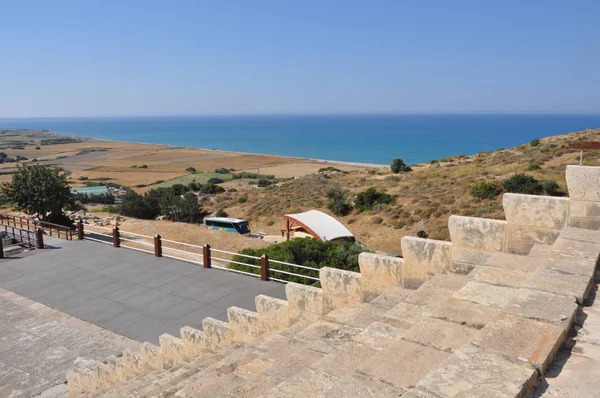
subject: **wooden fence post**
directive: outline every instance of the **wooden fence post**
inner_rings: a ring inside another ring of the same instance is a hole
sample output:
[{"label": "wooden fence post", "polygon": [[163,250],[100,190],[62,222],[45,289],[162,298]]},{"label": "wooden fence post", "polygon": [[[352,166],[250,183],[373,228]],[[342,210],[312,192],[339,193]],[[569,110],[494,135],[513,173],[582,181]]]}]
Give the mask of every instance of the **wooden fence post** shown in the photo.
[{"label": "wooden fence post", "polygon": [[37,228],[36,233],[36,245],[37,249],[42,249],[44,248],[43,235],[43,231],[41,228]]},{"label": "wooden fence post", "polygon": [[261,266],[261,280],[266,281],[270,280],[269,279],[269,259],[267,255],[263,254],[261,257],[261,262],[260,260]]},{"label": "wooden fence post", "polygon": [[155,257],[162,257],[162,242],[160,234],[157,234],[154,238],[154,249]]},{"label": "wooden fence post", "polygon": [[4,257],[3,242],[2,237],[0,237],[0,259],[6,258]]},{"label": "wooden fence post", "polygon": [[113,230],[113,246],[117,248],[120,247],[120,237],[119,228],[117,227],[116,226]]},{"label": "wooden fence post", "polygon": [[79,241],[84,239],[84,228],[83,224],[81,220],[79,220],[76,225],[77,227],[77,233]]},{"label": "wooden fence post", "polygon": [[211,253],[210,246],[209,244],[205,244],[203,248],[203,267],[206,268],[211,268]]}]

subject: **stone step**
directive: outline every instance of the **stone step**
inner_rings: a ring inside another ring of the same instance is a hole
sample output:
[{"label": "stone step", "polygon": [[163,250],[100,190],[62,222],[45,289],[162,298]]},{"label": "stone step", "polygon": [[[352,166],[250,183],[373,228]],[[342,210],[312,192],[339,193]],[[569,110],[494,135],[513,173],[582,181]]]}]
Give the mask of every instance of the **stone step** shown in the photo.
[{"label": "stone step", "polygon": [[531,257],[542,258],[546,257],[550,252],[552,246],[553,245],[536,243],[532,247],[528,255],[529,256]]}]

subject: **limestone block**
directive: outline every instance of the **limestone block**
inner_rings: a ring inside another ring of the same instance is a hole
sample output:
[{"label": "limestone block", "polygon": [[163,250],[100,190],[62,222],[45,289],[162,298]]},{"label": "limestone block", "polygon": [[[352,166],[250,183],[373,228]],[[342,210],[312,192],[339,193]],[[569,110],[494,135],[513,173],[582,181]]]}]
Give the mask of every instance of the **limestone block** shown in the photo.
[{"label": "limestone block", "polygon": [[451,273],[444,274],[438,274],[433,276],[417,290],[429,289],[433,289],[444,290],[450,292],[455,292],[459,290],[472,279],[472,275],[466,275]]},{"label": "limestone block", "polygon": [[528,254],[529,257],[538,258],[543,258],[547,256],[550,252],[552,245],[540,244],[534,244]]},{"label": "limestone block", "polygon": [[506,221],[453,215],[450,216],[448,226],[452,243],[454,247],[462,247],[486,251],[497,252],[501,252],[505,251],[506,245]]},{"label": "limestone block", "polygon": [[262,333],[281,330],[290,326],[291,322],[289,307],[289,305],[287,301],[263,295],[259,295],[255,297],[255,305],[257,310],[259,323],[259,328]]},{"label": "limestone block", "polygon": [[508,224],[550,229],[562,229],[566,224],[569,212],[569,198],[533,195],[529,195],[510,193],[503,194],[503,204],[506,220]]},{"label": "limestone block", "polygon": [[497,267],[529,272],[533,271],[542,264],[543,260],[539,258],[508,253],[494,253],[486,260],[485,265],[488,265]]},{"label": "limestone block", "polygon": [[600,231],[594,231],[577,228],[567,227],[562,229],[559,237],[562,238],[587,242],[595,243],[600,242]]},{"label": "limestone block", "polygon": [[568,165],[566,169],[566,179],[569,196],[571,200],[600,202],[600,167]]},{"label": "limestone block", "polygon": [[233,342],[247,342],[251,341],[260,335],[258,313],[234,306],[228,308],[227,312],[231,337]]},{"label": "limestone block", "polygon": [[506,251],[510,253],[515,253],[525,255],[529,253],[534,244],[553,244],[558,237],[560,232],[560,229],[551,229],[526,226],[512,224],[508,224],[507,231],[507,244]]},{"label": "limestone block", "polygon": [[585,218],[600,218],[600,202],[586,201],[575,200],[571,200],[570,207],[570,216],[580,217]]},{"label": "limestone block", "polygon": [[579,257],[575,255],[568,255],[561,253],[553,253],[544,260],[544,266],[568,273],[574,273],[590,277],[593,277],[596,270],[597,261],[593,259],[583,257]]},{"label": "limestone block", "polygon": [[431,314],[439,305],[452,296],[453,291],[423,285],[406,299],[406,302],[412,304],[419,306],[422,314],[429,317]]},{"label": "limestone block", "polygon": [[180,328],[180,335],[183,342],[186,355],[193,357],[194,356],[199,356],[203,352],[204,346],[204,333],[200,330],[187,326]]},{"label": "limestone block", "polygon": [[518,292],[502,310],[502,312],[536,320],[541,320],[554,323],[562,326],[564,330],[568,330],[575,316],[578,306],[574,297],[570,297],[531,289],[521,288]]},{"label": "limestone block", "polygon": [[401,246],[404,259],[404,277],[411,279],[417,278],[425,280],[430,276],[436,273],[448,271],[452,270],[452,243],[449,242],[406,236],[401,239]]},{"label": "limestone block", "polygon": [[415,385],[420,379],[450,356],[449,353],[404,340],[399,340],[390,344],[382,351],[377,355],[366,361],[358,367],[358,371],[398,388],[407,389]]},{"label": "limestone block", "polygon": [[400,287],[380,294],[374,299],[370,303],[390,309],[400,303],[405,301],[408,296],[409,296],[416,291],[412,289],[400,288]]},{"label": "limestone block", "polygon": [[159,341],[161,350],[162,358],[163,365],[167,366],[171,366],[185,361],[185,356],[184,352],[185,350],[183,341],[181,339],[166,333],[159,336]]},{"label": "limestone block", "polygon": [[209,317],[205,317],[202,321],[204,336],[204,346],[206,351],[213,352],[217,352],[222,349],[232,345],[231,335],[228,323]]},{"label": "limestone block", "polygon": [[543,373],[547,370],[566,337],[566,331],[559,325],[538,321],[508,314],[504,314],[484,327],[473,343],[483,349],[492,351],[509,357],[524,358]]},{"label": "limestone block", "polygon": [[430,318],[423,318],[420,322],[413,326],[404,336],[404,340],[410,341],[437,349],[442,351],[451,352],[463,345],[471,341],[477,334],[477,329],[475,329],[438,319]]},{"label": "limestone block", "polygon": [[162,351],[161,348],[153,344],[147,342],[143,342],[140,352],[141,360],[145,365],[152,369],[162,369],[163,367]]},{"label": "limestone block", "polygon": [[458,398],[463,397],[525,397],[530,391],[537,380],[537,372],[526,361],[510,361],[498,354],[467,344],[460,348],[437,368],[423,377],[416,385],[417,390],[423,390],[433,393],[434,396]]},{"label": "limestone block", "polygon": [[324,316],[323,320],[335,323],[363,329],[367,327],[374,322],[381,318],[389,309],[381,306],[369,303],[365,303],[357,307],[343,307],[333,310]]},{"label": "limestone block", "polygon": [[361,253],[358,258],[360,271],[362,277],[365,282],[365,286],[369,285],[369,290],[365,290],[377,294],[394,288],[394,287],[403,285],[403,269],[404,259],[372,253]]},{"label": "limestone block", "polygon": [[327,267],[320,268],[320,279],[325,301],[325,306],[331,309],[347,306],[358,306],[362,304],[363,300],[363,295],[361,285],[361,277],[360,273]]},{"label": "limestone block", "polygon": [[340,376],[352,374],[355,369],[379,353],[378,349],[363,343],[352,340],[337,347],[330,353],[314,363],[309,368],[317,370],[329,375]]},{"label": "limestone block", "polygon": [[501,308],[507,304],[510,300],[518,291],[518,289],[505,286],[498,286],[475,281],[471,281],[465,285],[462,289],[455,293],[452,297],[461,300],[466,300],[497,308]]},{"label": "limestone block", "polygon": [[100,377],[100,373],[103,372],[102,366],[106,365],[94,360],[85,358],[77,358],[75,362],[76,366],[74,371],[68,371],[66,375],[70,394],[75,395],[96,391],[102,384]]},{"label": "limestone block", "polygon": [[328,312],[328,309],[325,305],[323,290],[315,287],[292,283],[288,283],[285,288],[286,294],[288,300],[290,315],[293,320],[307,316],[314,315],[320,316]]},{"label": "limestone block", "polygon": [[572,227],[584,229],[596,230],[596,231],[600,229],[600,218],[569,216],[568,227]]},{"label": "limestone block", "polygon": [[526,288],[574,297],[581,304],[591,290],[593,280],[588,276],[568,273],[545,267],[538,268],[524,284]]},{"label": "limestone block", "polygon": [[497,267],[491,266],[482,266],[473,271],[473,280],[480,282],[496,285],[520,288],[531,275],[531,272],[527,272],[523,271]]},{"label": "limestone block", "polygon": [[563,254],[592,259],[597,262],[600,254],[600,241],[596,242],[591,242],[577,241],[559,237],[551,248],[550,254]]},{"label": "limestone block", "polygon": [[123,379],[122,368],[123,370],[122,361],[122,357],[117,357],[112,355],[107,358],[106,363],[107,367],[106,368],[106,378],[110,380],[112,384]]},{"label": "limestone block", "polygon": [[450,298],[444,302],[433,312],[431,316],[440,319],[478,329],[483,327],[499,314],[500,310],[499,309],[482,304],[460,299]]},{"label": "limestone block", "polygon": [[353,340],[367,345],[374,348],[382,349],[392,342],[399,340],[404,336],[407,330],[402,328],[398,328],[383,322],[377,321],[372,323],[366,328],[355,336]]},{"label": "limestone block", "polygon": [[423,314],[422,307],[414,304],[400,303],[382,316],[381,321],[396,328],[405,329],[410,329],[419,322],[422,320],[425,315]]},{"label": "limestone block", "polygon": [[127,350],[124,351],[120,362],[121,364],[121,375],[125,380],[129,380],[134,378],[141,374],[143,374],[145,370],[145,367],[141,360],[141,353]]},{"label": "limestone block", "polygon": [[478,250],[453,246],[452,253],[453,268],[454,272],[469,273],[475,266],[484,264],[493,254],[501,254],[487,251]]}]

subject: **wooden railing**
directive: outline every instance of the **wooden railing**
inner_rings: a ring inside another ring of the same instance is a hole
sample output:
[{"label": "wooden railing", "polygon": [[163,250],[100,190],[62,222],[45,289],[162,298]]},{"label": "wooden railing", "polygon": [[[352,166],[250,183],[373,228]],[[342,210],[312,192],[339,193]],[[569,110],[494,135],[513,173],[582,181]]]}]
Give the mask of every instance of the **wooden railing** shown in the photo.
[{"label": "wooden railing", "polygon": [[1,224],[0,229],[6,232],[5,236],[0,238],[0,259],[5,258],[4,251],[10,247],[17,245],[23,248],[31,248],[44,249],[43,232],[40,227],[37,230],[33,231],[12,226],[2,225]]},{"label": "wooden railing", "polygon": [[2,214],[0,214],[0,226],[7,226],[26,230],[30,231],[34,231],[41,227],[43,232],[51,236],[55,236],[62,239],[72,240],[72,231],[70,227],[43,221],[35,221],[25,217]]}]

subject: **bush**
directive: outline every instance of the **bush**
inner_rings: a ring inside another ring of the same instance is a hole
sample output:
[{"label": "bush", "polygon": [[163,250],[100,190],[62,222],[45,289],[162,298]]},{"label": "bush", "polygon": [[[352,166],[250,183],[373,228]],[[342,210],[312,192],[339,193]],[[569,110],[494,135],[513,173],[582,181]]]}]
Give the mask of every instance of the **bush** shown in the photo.
[{"label": "bush", "polygon": [[351,205],[346,201],[346,194],[340,189],[332,188],[327,191],[327,197],[329,198],[329,202],[327,206],[328,209],[338,216],[345,216],[349,214],[352,209]]},{"label": "bush", "polygon": [[516,193],[536,195],[540,195],[544,192],[544,188],[539,182],[539,181],[532,176],[527,175],[523,173],[519,173],[512,176],[504,181],[504,187],[507,192]]},{"label": "bush", "polygon": [[537,164],[534,163],[529,165],[527,170],[529,171],[533,171],[541,169],[541,167]]},{"label": "bush", "polygon": [[193,167],[188,167],[187,169],[186,167],[186,172],[193,174],[194,174],[198,171]]},{"label": "bush", "polygon": [[368,190],[360,193],[356,196],[355,201],[355,208],[359,211],[372,210],[376,204],[388,204],[393,202],[394,198],[388,194],[376,191],[376,188],[369,188]]},{"label": "bush", "polygon": [[540,180],[539,182],[543,189],[545,195],[552,196],[562,196],[563,193],[560,190],[560,188],[557,182],[552,180]]},{"label": "bush", "polygon": [[471,189],[471,195],[476,198],[483,199],[494,199],[501,191],[500,187],[496,184],[492,182],[481,182],[474,185]]},{"label": "bush", "polygon": [[421,238],[426,239],[429,237],[427,233],[425,231],[421,230],[420,229],[417,233],[417,237]]},{"label": "bush", "polygon": [[329,172],[333,172],[346,173],[339,169],[332,166],[327,166],[329,167],[321,168],[318,171],[318,173]]},{"label": "bush", "polygon": [[223,183],[226,181],[223,178],[215,177],[211,178],[206,182],[210,185],[213,185]]},{"label": "bush", "polygon": [[239,203],[242,204],[247,202],[248,198],[247,196],[241,196],[238,200]]},{"label": "bush", "polygon": [[226,191],[225,190],[224,188],[220,186],[212,184],[208,184],[206,185],[200,185],[198,192],[202,194],[218,194]]},{"label": "bush", "polygon": [[274,181],[268,179],[262,178],[260,178],[257,182],[256,186],[257,185],[259,187],[266,187],[270,186],[274,184]]},{"label": "bush", "polygon": [[[355,243],[347,242],[325,242],[310,238],[297,238],[282,243],[274,244],[262,249],[254,249],[246,248],[239,252],[242,254],[259,257],[265,254],[271,259],[320,269],[325,266],[358,272],[358,255],[363,252],[372,252],[368,249]],[[271,262],[269,267],[273,270],[283,270],[297,274],[310,276],[314,278],[319,278],[318,272],[279,264]],[[274,273],[276,277],[284,280],[304,284],[314,284],[315,281],[296,276]],[[259,274],[260,269],[232,263],[229,268]],[[259,265],[260,260],[239,256],[235,256],[233,261],[254,265]]]},{"label": "bush", "polygon": [[402,158],[397,158],[392,161],[391,168],[392,173],[409,172],[413,170],[410,166],[406,165]]},{"label": "bush", "polygon": [[78,193],[73,195],[76,201],[78,201],[82,204],[94,203],[103,204],[115,204],[115,197],[109,193],[103,194],[95,194],[91,195],[91,194]]},{"label": "bush", "polygon": [[131,166],[131,168],[142,169],[146,169],[149,167],[145,164],[141,164],[139,165],[135,165]]},{"label": "bush", "polygon": [[38,145],[37,147],[36,145],[35,150],[40,150],[41,149]]},{"label": "bush", "polygon": [[275,175],[261,175],[257,173],[245,172],[239,172],[241,173],[236,173],[232,174],[232,179],[244,179],[242,178],[249,179],[260,179],[258,178],[267,179],[275,179]]},{"label": "bush", "polygon": [[232,169],[230,170],[226,168],[217,168],[219,169],[215,169],[215,173],[222,174],[229,174],[231,170],[232,171],[234,170]]},{"label": "bush", "polygon": [[216,213],[216,217],[228,217],[228,215],[223,209],[219,209]]},{"label": "bush", "polygon": [[541,142],[540,139],[535,139],[530,142],[530,146],[535,147],[539,146],[540,142]]}]

